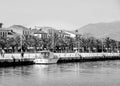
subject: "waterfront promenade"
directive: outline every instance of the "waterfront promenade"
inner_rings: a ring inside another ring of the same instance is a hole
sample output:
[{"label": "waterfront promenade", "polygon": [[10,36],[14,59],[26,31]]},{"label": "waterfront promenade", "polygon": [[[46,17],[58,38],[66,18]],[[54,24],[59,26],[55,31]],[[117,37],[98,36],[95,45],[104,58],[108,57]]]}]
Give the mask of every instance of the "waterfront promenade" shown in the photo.
[{"label": "waterfront promenade", "polygon": [[79,57],[82,58],[93,58],[106,57],[113,57],[114,59],[114,56],[120,56],[120,53],[53,53],[56,55],[60,57],[61,58],[76,58],[74,57],[79,58]]},{"label": "waterfront promenade", "polygon": [[[54,55],[57,55],[59,59],[58,62],[58,63],[67,62],[76,62],[81,61],[79,62],[84,61],[92,61],[107,60],[111,60],[120,59],[120,53],[54,53]],[[25,53],[23,58],[22,56],[21,58],[21,54],[19,53],[11,53],[7,54],[7,52],[4,56],[3,58],[0,54],[0,66],[12,65],[16,65],[17,64],[22,65],[23,63],[26,64],[34,64],[33,60],[37,57],[38,57],[42,56],[38,53]]]},{"label": "waterfront promenade", "polygon": [[25,65],[33,64],[33,61],[35,57],[34,58],[33,54],[29,55],[31,54],[25,54],[23,58],[20,53],[9,53],[8,55],[8,53],[4,55],[4,57],[0,55],[0,66],[12,66]]},{"label": "waterfront promenade", "polygon": [[55,56],[56,54],[59,58],[59,62],[67,62],[71,61],[69,62],[76,61],[74,62],[79,61],[81,61],[79,62],[84,61],[95,61],[108,60],[115,60],[120,59],[120,53],[55,53]]}]

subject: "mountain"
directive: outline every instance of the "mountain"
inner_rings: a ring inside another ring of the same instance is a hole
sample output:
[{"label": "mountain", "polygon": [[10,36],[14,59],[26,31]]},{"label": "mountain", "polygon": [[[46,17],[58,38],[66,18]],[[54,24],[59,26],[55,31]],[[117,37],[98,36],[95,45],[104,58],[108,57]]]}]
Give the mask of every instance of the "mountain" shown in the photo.
[{"label": "mountain", "polygon": [[113,39],[118,40],[120,41],[120,21],[116,21],[116,22],[105,23],[101,23],[89,24],[82,27],[78,29],[78,33],[83,34],[91,34],[95,37],[98,38],[102,38],[109,37]]}]

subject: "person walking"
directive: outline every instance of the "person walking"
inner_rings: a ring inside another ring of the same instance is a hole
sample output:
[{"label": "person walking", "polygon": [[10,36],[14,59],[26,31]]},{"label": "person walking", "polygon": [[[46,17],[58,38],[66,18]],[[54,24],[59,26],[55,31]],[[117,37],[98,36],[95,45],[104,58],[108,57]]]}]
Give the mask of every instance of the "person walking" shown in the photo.
[{"label": "person walking", "polygon": [[24,56],[24,52],[25,51],[21,50],[21,55],[22,59]]},{"label": "person walking", "polygon": [[4,57],[5,52],[3,48],[1,51],[1,55],[4,59]]}]

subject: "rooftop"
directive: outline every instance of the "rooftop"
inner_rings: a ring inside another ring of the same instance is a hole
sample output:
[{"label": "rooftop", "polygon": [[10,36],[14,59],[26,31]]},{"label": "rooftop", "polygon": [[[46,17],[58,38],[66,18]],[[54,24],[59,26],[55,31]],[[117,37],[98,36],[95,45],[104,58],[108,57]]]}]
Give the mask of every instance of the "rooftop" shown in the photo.
[{"label": "rooftop", "polygon": [[28,30],[30,29],[21,25],[13,25],[8,28],[9,29],[19,29],[24,30]]}]

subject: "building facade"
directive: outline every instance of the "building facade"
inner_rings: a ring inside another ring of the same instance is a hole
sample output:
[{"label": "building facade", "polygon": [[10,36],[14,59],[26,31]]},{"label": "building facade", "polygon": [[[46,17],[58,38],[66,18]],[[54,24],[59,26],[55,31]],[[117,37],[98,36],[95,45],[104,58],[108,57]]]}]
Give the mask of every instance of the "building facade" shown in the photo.
[{"label": "building facade", "polygon": [[0,28],[0,37],[7,38],[8,32],[9,31],[2,28]]},{"label": "building facade", "polygon": [[3,28],[2,25],[4,24],[0,23],[0,37],[7,38],[8,37],[12,37],[15,33],[11,30],[7,28]]},{"label": "building facade", "polygon": [[13,30],[13,32],[17,33],[19,35],[25,35],[23,36],[28,35],[32,35],[32,32],[30,28],[25,27],[21,25],[14,25],[8,28],[11,30]]},{"label": "building facade", "polygon": [[48,38],[48,34],[45,32],[39,29],[40,30],[36,29],[33,29],[32,31],[32,35],[37,37],[40,38],[44,39]]}]

